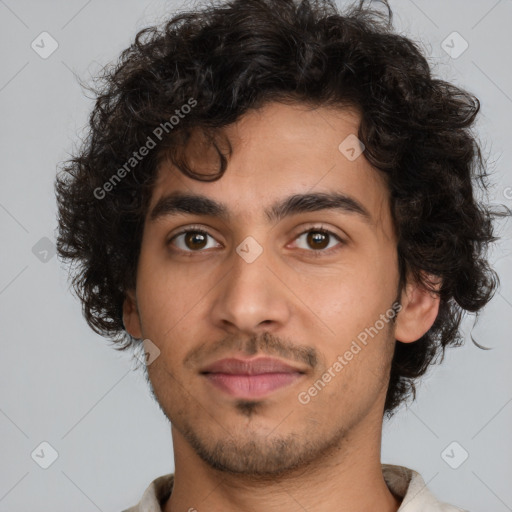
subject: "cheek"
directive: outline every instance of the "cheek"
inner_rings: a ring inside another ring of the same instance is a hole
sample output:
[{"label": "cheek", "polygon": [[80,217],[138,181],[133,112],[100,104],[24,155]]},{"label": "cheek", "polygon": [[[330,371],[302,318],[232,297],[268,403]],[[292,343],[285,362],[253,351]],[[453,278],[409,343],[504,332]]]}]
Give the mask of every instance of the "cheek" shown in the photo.
[{"label": "cheek", "polygon": [[337,383],[332,386],[333,392],[344,394],[343,386],[355,387],[362,392],[364,387],[370,385],[361,378],[362,374],[373,375],[379,382],[385,373],[392,343],[392,319],[395,315],[392,309],[398,278],[392,268],[385,269],[382,263],[366,267],[364,271],[351,273],[337,279],[333,278],[321,293],[309,298],[311,304],[315,304],[314,310],[329,328],[322,340],[317,340],[319,350],[325,355],[325,361],[328,369],[342,356],[346,363],[340,371],[331,370],[337,376],[331,380]]},{"label": "cheek", "polygon": [[352,308],[356,311],[360,311],[367,320],[376,321],[380,315],[386,312],[396,298],[398,283],[398,266],[396,250],[392,247],[378,244],[369,253],[356,277],[350,280],[350,292],[357,303],[352,303]]},{"label": "cheek", "polygon": [[[350,342],[345,346],[326,354],[327,366],[300,390],[297,401],[302,409],[306,423],[310,423],[318,429],[318,418],[322,417],[322,428],[326,428],[330,425],[343,425],[347,430],[356,424],[372,406],[386,391],[387,367],[383,362],[384,358],[381,350],[369,344],[365,347],[361,343],[359,351],[355,354],[351,352],[351,360],[347,359],[345,352],[349,348]],[[380,343],[376,339],[371,343]]]},{"label": "cheek", "polygon": [[148,243],[141,252],[137,277],[137,295],[140,302],[143,322],[146,318],[146,327],[163,323],[168,324],[177,321],[192,310],[195,304],[203,298],[210,285],[211,275],[209,276],[201,265],[193,265],[186,262],[178,263],[171,260],[171,255],[155,243]]},{"label": "cheek", "polygon": [[137,296],[140,316],[146,337],[161,343],[171,334],[181,318],[185,316],[191,310],[194,303],[191,290],[182,283],[179,276],[175,277],[158,266],[147,265],[138,273],[137,290]]},{"label": "cheek", "polygon": [[379,270],[374,261],[371,265],[352,266],[332,274],[326,278],[315,280],[315,286],[308,287],[304,284],[303,295],[308,298],[306,302],[312,306],[311,308],[334,332],[336,336],[346,336],[354,333],[354,329],[361,329],[378,319],[380,314],[385,313],[394,299],[395,284],[392,270]]},{"label": "cheek", "polygon": [[[207,307],[208,292],[214,286],[216,278],[212,272],[206,272],[197,265],[180,265],[154,257],[150,260],[141,258],[138,277],[137,295],[144,336],[156,344],[160,351],[162,357],[160,362],[165,368],[165,372],[171,371],[177,378],[181,378],[180,362],[184,359],[190,349],[189,341],[198,342],[197,329],[205,317],[205,307]],[[154,366],[154,378],[158,379],[158,365]]]}]

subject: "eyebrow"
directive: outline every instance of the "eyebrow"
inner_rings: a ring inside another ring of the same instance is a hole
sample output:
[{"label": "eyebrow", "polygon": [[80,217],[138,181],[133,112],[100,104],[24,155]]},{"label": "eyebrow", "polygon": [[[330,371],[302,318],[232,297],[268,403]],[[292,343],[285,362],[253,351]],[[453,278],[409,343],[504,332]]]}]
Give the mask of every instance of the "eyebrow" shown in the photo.
[{"label": "eyebrow", "polygon": [[[373,224],[372,217],[366,208],[353,197],[340,193],[332,192],[330,193],[317,193],[295,194],[278,201],[265,210],[266,219],[270,222],[277,222],[286,217],[297,214],[325,210],[335,210],[343,213],[354,214],[358,216],[369,225]],[[159,199],[149,215],[150,222],[154,222],[163,217],[168,217],[185,214],[216,217],[228,222],[233,217],[226,205],[217,201],[202,195],[178,192],[174,192]]]}]

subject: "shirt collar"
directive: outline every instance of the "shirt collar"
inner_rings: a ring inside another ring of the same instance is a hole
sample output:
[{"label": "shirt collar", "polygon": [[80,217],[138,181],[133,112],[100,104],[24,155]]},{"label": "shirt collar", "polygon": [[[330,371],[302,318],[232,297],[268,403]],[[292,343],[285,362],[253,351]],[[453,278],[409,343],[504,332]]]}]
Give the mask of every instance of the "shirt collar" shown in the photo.
[{"label": "shirt collar", "polygon": [[[397,512],[465,512],[464,510],[438,501],[430,491],[419,473],[407,467],[388,464],[381,464],[383,476],[388,487],[402,502]],[[174,473],[169,473],[153,480],[144,493],[138,505],[122,512],[162,512],[162,508],[171,494],[174,481]]]}]

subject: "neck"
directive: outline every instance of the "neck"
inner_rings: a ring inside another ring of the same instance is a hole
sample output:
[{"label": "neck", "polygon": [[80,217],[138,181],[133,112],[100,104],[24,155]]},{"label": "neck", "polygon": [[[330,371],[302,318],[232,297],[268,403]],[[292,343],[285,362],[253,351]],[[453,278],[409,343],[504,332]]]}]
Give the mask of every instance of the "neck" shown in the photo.
[{"label": "neck", "polygon": [[207,510],[211,512],[266,511],[285,512],[293,509],[328,512],[364,512],[371,510],[378,512],[396,512],[402,501],[393,495],[387,486],[383,477],[380,460],[381,430],[374,429],[372,435],[365,434],[357,439],[355,435],[345,436],[336,447],[313,463],[282,475],[265,478],[258,476],[226,473],[213,468],[200,459],[185,439],[172,427],[175,463],[174,484],[171,496],[163,508],[164,512]]}]

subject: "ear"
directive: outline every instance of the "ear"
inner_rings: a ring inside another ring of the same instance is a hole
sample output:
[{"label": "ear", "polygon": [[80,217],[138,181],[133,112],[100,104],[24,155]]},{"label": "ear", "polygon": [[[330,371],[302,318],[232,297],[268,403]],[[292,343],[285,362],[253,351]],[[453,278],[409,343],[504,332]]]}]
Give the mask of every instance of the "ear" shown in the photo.
[{"label": "ear", "polygon": [[137,303],[135,294],[135,290],[128,290],[123,304],[123,323],[126,331],[132,336],[137,339],[141,339],[143,338],[141,325]]},{"label": "ear", "polygon": [[[422,337],[432,326],[437,316],[439,309],[440,297],[427,289],[420,283],[408,281],[402,292],[401,297],[401,302],[402,308],[399,312],[396,318],[395,329],[395,339],[404,343],[408,343],[416,341]],[[435,289],[439,290],[441,286],[441,279],[429,274],[425,274],[426,280],[435,283]]]}]

